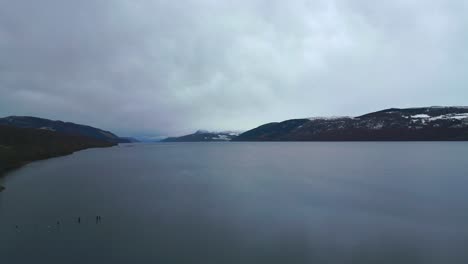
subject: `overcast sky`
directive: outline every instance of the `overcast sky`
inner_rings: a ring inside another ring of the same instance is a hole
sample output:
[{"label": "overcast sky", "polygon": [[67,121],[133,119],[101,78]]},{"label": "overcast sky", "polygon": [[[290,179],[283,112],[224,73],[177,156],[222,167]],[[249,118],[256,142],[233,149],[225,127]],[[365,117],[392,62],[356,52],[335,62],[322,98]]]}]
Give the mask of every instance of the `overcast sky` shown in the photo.
[{"label": "overcast sky", "polygon": [[83,123],[114,131],[121,135],[180,135],[197,129],[220,130],[245,130],[269,122],[302,117],[336,115],[357,115],[383,108],[438,105],[468,105],[468,0],[400,0],[386,1],[364,0],[241,0],[232,1],[206,0],[0,0],[0,115],[30,115]]}]

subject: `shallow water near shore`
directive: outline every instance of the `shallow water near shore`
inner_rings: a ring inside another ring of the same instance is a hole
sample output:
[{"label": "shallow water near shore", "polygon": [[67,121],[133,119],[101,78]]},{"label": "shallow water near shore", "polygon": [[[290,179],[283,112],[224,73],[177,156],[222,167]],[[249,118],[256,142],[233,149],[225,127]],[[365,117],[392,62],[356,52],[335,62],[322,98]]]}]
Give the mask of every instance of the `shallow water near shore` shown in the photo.
[{"label": "shallow water near shore", "polygon": [[[468,142],[331,142],[297,143],[278,142],[274,143],[183,143],[127,144],[105,149],[90,149],[67,156],[32,163],[7,175],[0,182],[6,189],[0,193],[0,263],[24,263],[413,263],[468,263],[468,191]],[[96,216],[101,216],[101,221],[96,221]]]}]

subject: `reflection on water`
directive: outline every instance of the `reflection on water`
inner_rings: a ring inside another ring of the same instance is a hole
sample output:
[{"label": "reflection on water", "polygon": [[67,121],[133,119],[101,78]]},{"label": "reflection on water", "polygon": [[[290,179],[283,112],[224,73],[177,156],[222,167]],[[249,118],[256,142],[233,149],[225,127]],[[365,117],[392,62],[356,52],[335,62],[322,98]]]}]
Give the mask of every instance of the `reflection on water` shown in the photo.
[{"label": "reflection on water", "polygon": [[3,179],[7,189],[0,194],[0,257],[5,263],[467,263],[468,203],[466,188],[468,181],[468,143],[215,143],[211,144],[183,143],[145,144],[83,151],[73,155],[30,164]]}]

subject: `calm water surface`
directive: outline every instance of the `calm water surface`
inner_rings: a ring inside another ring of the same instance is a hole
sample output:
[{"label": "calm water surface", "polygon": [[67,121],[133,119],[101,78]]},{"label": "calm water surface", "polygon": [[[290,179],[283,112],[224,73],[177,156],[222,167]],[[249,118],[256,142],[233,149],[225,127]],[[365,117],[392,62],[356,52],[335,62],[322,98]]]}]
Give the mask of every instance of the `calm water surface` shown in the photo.
[{"label": "calm water surface", "polygon": [[[0,263],[195,263],[199,264],[248,263],[468,263],[468,143],[437,143],[180,143],[121,145],[114,148],[85,150],[69,156],[32,163],[0,180],[7,189],[0,194]],[[101,223],[96,223],[96,215],[102,216]]]}]

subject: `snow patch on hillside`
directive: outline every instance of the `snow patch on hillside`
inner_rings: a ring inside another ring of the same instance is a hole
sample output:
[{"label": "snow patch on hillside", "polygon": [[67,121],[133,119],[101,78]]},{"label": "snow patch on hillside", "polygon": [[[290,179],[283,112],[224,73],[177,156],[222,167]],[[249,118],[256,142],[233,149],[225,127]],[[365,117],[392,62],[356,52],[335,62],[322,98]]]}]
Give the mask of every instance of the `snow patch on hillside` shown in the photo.
[{"label": "snow patch on hillside", "polygon": [[217,137],[212,137],[212,140],[217,140],[228,141],[232,139],[226,135],[217,135]]},{"label": "snow patch on hillside", "polygon": [[40,127],[39,129],[43,130],[56,131],[54,128],[48,127]]},{"label": "snow patch on hillside", "polygon": [[443,115],[435,116],[432,117],[426,114],[419,114],[410,116],[410,118],[415,119],[419,119],[422,121],[429,120],[427,121],[446,120],[454,120],[452,119],[461,120],[468,118],[468,113],[457,113],[455,114],[447,114]]},{"label": "snow patch on hillside", "polygon": [[454,119],[460,120],[468,118],[468,113],[461,113],[457,114],[450,114],[444,115],[433,117],[430,118],[431,121],[437,120],[441,120]]},{"label": "snow patch on hillside", "polygon": [[430,116],[426,114],[419,114],[411,116],[411,118],[418,118],[416,119],[425,118],[430,118]]},{"label": "snow patch on hillside", "polygon": [[198,130],[194,133],[197,134],[213,134],[218,135],[218,134],[222,135],[237,136],[244,132],[242,131],[218,131],[202,130]]}]

